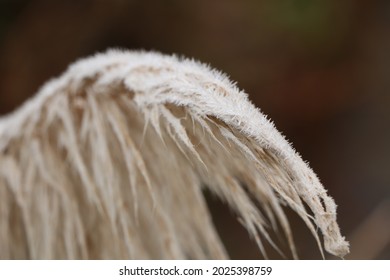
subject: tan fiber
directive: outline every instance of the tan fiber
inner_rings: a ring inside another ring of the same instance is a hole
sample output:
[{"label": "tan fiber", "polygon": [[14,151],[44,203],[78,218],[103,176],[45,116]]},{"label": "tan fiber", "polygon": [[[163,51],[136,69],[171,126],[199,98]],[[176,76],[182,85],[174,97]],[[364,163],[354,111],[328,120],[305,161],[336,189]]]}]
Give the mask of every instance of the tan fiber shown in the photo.
[{"label": "tan fiber", "polygon": [[283,232],[289,244],[293,257],[297,257],[291,230],[282,205],[292,208],[303,220],[311,231],[322,253],[322,238],[326,251],[341,257],[348,253],[348,244],[341,235],[336,220],[336,206],[313,172],[266,117],[248,101],[247,95],[238,89],[223,75],[197,62],[154,53],[112,50],[74,63],[62,76],[47,83],[35,96],[14,113],[0,119],[0,259],[223,259],[228,257],[213,224],[203,193],[205,188],[227,203],[235,212],[266,258],[263,242],[273,243],[268,233],[277,228]]}]

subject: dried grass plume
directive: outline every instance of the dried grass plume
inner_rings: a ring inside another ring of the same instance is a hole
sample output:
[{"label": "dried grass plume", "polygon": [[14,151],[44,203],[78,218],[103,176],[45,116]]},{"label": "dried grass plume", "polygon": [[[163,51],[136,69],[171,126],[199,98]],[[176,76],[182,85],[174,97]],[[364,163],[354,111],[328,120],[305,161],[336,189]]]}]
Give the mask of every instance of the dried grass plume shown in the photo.
[{"label": "dried grass plume", "polygon": [[282,230],[289,244],[293,257],[297,257],[291,230],[282,205],[292,208],[302,219],[315,237],[322,253],[322,238],[325,250],[342,258],[348,251],[348,244],[341,235],[336,220],[336,206],[313,172],[266,117],[248,101],[247,95],[241,91],[223,75],[198,62],[154,53],[111,50],[74,63],[62,76],[47,83],[38,94],[13,113],[0,119],[0,259],[189,259],[229,258],[214,227],[203,193],[204,187],[230,205],[266,257],[263,241],[273,243],[269,235],[270,229]]}]

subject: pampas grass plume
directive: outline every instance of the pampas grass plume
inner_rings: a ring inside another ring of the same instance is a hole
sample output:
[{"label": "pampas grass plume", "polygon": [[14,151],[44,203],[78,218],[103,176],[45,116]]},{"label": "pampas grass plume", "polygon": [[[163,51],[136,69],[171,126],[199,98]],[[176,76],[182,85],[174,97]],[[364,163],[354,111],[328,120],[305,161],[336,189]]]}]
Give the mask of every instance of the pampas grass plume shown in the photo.
[{"label": "pampas grass plume", "polygon": [[0,259],[224,259],[229,257],[216,231],[203,194],[205,188],[225,202],[233,209],[265,257],[264,240],[277,249],[269,235],[271,229],[283,231],[294,258],[298,258],[289,223],[281,205],[288,206],[298,214],[312,233],[322,253],[322,237],[325,250],[342,258],[348,251],[348,244],[341,235],[336,219],[336,204],[328,195],[316,176],[273,125],[226,76],[197,62],[157,53],[111,50],[74,63],[62,76],[47,83],[34,97],[13,113],[0,119]]}]

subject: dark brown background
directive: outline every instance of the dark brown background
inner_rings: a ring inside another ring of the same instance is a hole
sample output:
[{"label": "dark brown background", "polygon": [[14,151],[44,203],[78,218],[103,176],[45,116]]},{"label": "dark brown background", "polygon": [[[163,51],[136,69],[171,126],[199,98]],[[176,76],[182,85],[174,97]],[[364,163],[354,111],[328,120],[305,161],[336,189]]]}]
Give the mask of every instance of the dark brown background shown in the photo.
[{"label": "dark brown background", "polygon": [[[213,0],[182,1],[178,0],[156,1],[138,1],[124,0],[102,1],[0,0],[0,115],[9,112],[35,93],[44,81],[63,72],[69,63],[80,57],[113,47],[153,50],[180,54],[201,60],[225,72],[250,94],[251,99],[271,118],[318,174],[324,184],[339,205],[339,221],[343,232],[351,242],[351,254],[346,258],[359,259],[390,259],[390,15],[390,1],[341,0],[251,0],[245,1]],[[215,221],[233,258],[261,258],[260,254],[226,208],[211,199]],[[300,256],[305,259],[320,258],[313,239],[295,215],[291,216]],[[281,258],[277,254],[271,253],[271,258]]]}]

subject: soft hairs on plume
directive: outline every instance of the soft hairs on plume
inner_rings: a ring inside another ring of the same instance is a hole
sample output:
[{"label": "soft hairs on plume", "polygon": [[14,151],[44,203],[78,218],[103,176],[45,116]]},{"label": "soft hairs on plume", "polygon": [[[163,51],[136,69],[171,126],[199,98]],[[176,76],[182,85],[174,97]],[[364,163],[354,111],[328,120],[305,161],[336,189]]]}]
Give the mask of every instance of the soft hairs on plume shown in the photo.
[{"label": "soft hairs on plume", "polygon": [[317,228],[322,233],[325,250],[340,257],[349,252],[348,244],[341,235],[336,219],[336,206],[313,172],[266,117],[248,101],[248,97],[223,75],[198,62],[152,52],[140,52],[111,50],[74,63],[62,76],[47,83],[38,94],[16,111],[0,120],[0,259],[209,259],[229,258],[213,224],[203,193],[205,188],[230,205],[266,257],[262,241],[266,240],[277,249],[269,235],[270,228],[283,230],[293,257],[297,257],[291,230],[281,204],[290,207],[301,217],[317,241],[322,254],[322,243]]}]

